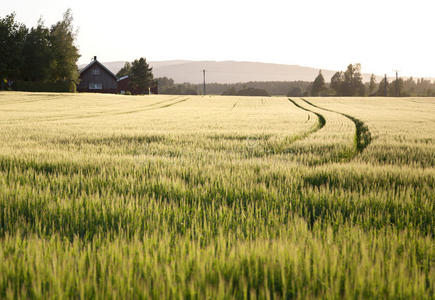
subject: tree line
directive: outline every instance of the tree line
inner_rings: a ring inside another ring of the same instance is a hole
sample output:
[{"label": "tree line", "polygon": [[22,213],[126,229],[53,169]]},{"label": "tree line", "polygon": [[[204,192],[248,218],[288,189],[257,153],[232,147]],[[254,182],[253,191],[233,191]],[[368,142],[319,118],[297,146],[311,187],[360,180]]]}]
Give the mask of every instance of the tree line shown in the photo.
[{"label": "tree line", "polygon": [[73,18],[71,10],[69,8],[64,14],[62,19],[50,27],[45,26],[43,19],[41,17],[36,26],[28,29],[24,24],[17,22],[14,13],[7,15],[3,18],[0,18],[0,76],[2,89],[15,87],[15,85],[27,86],[31,85],[55,89],[55,83],[61,83],[69,89],[74,89],[79,76],[77,61],[80,56],[78,49],[75,45],[76,32],[73,26]]},{"label": "tree line", "polygon": [[363,83],[360,64],[350,64],[345,71],[337,71],[331,78],[330,83],[326,83],[321,71],[310,86],[310,89],[304,92],[308,96],[387,96],[391,97],[408,96],[435,96],[435,83],[425,79],[419,79],[415,80],[411,77],[405,80],[401,78],[396,78],[390,82],[386,76],[378,83],[374,74],[372,74],[368,83]]},{"label": "tree line", "polygon": [[[287,81],[266,81],[262,82],[228,83],[207,83],[206,86],[207,94],[220,95],[242,95],[257,96],[278,95],[285,96],[291,91],[295,91],[299,94],[295,96],[303,96],[304,91],[308,90],[311,83],[304,81],[295,81],[291,82]],[[174,83],[173,79],[165,77],[156,79],[159,87],[159,93],[168,94],[199,95],[203,93],[203,84],[181,83]]]},{"label": "tree line", "polygon": [[[430,96],[435,97],[435,82],[426,79],[402,78],[395,79],[391,81],[387,78],[383,78],[378,82],[376,76],[372,74],[369,82],[363,82],[360,64],[349,64],[345,71],[338,71],[331,78],[330,82],[326,82],[321,71],[313,82],[305,81],[277,81],[251,82],[227,84],[217,83],[206,83],[207,94],[224,95],[238,95],[259,96],[274,95],[294,97],[323,96],[358,96],[362,97],[371,96],[387,96],[391,97],[400,96],[418,96],[423,97]],[[203,93],[203,84],[182,83],[176,84],[172,79],[164,77],[156,79],[158,83],[160,93],[165,94],[184,94],[195,95]]]}]

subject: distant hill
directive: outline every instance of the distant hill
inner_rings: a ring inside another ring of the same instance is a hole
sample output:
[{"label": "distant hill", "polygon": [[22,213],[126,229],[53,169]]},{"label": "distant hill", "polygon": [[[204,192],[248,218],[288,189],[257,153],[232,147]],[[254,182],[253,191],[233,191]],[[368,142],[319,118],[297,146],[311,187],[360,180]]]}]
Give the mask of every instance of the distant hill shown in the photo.
[{"label": "distant hill", "polygon": [[[206,69],[206,81],[209,83],[233,83],[255,81],[313,81],[319,72],[319,69],[295,65],[276,64],[270,63],[227,61],[198,61],[176,60],[170,61],[161,61],[149,62],[153,69],[154,77],[165,77],[172,78],[177,83],[189,82],[197,84],[203,81],[202,69]],[[104,62],[103,64],[116,74],[121,69],[125,62],[123,61],[117,61],[115,62]],[[329,81],[332,76],[336,71],[330,70],[322,70],[325,80]],[[363,74],[364,81],[369,81],[370,74]],[[79,66],[84,68],[84,65]]]}]

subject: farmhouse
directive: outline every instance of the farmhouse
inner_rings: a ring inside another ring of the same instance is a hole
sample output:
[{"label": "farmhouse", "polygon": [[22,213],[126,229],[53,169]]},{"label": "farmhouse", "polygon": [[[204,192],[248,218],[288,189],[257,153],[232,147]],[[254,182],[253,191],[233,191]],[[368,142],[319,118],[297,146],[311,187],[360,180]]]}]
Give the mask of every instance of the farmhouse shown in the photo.
[{"label": "farmhouse", "polygon": [[[118,78],[107,68],[103,64],[98,61],[95,55],[91,63],[90,63],[80,71],[80,82],[77,88],[79,92],[111,93],[119,93],[124,94],[127,92],[134,94],[140,94],[140,91],[131,88],[129,84],[130,80],[129,76],[125,76]],[[158,94],[158,85],[156,80],[154,80],[150,89],[146,93],[154,94]]]},{"label": "farmhouse", "polygon": [[98,61],[95,55],[94,58],[91,63],[90,63],[80,71],[80,82],[77,89],[80,92],[87,92],[110,93],[117,93],[117,79],[115,74],[114,74],[101,63]]}]

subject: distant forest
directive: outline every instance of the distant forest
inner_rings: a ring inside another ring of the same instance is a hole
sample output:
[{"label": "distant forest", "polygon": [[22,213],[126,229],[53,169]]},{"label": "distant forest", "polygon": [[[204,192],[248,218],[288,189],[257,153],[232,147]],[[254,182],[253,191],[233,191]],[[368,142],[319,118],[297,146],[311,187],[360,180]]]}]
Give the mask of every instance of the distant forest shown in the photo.
[{"label": "distant forest", "polygon": [[[269,95],[287,95],[289,91],[294,89],[301,90],[301,96],[303,91],[309,90],[311,83],[302,81],[287,82],[283,81],[271,81],[267,82],[258,82],[236,83],[232,84],[210,83],[206,84],[206,94],[223,95],[240,95],[246,92],[250,92],[250,95],[266,96]],[[175,84],[173,80],[165,77],[163,78],[157,78],[159,86],[159,93],[166,94],[185,94],[198,95],[203,94],[203,84],[190,84],[192,83]]]},{"label": "distant forest", "polygon": [[[210,83],[206,83],[206,93],[217,95],[238,95],[261,96],[287,96],[291,97],[314,96],[358,96],[362,97],[367,96],[376,96],[403,97],[408,96],[431,97],[435,97],[435,82],[421,78],[415,79],[411,77],[405,79],[401,78],[395,79],[390,82],[388,78],[384,78],[378,83],[374,74],[372,75],[370,81],[366,83],[362,82],[361,68],[361,64],[350,64],[345,71],[340,71],[335,73],[330,82],[325,82],[321,70],[313,82],[303,81],[278,81],[256,82],[236,83],[232,84]],[[171,79],[165,77],[157,79],[159,86],[159,92],[163,94],[183,94],[198,95],[203,94],[203,85],[186,83],[177,84]]]}]

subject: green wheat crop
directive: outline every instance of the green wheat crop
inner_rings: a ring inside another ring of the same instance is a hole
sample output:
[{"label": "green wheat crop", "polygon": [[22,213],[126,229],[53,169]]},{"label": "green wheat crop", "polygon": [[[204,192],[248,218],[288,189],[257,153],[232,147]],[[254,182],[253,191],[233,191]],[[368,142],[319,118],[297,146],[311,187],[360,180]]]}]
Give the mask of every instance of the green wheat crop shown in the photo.
[{"label": "green wheat crop", "polygon": [[278,98],[202,96],[138,96],[2,92],[0,96],[0,299],[47,299],[51,298],[104,299],[307,299],[435,299],[435,98]]}]

